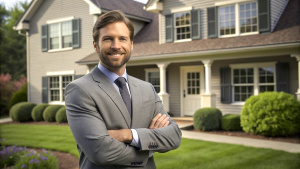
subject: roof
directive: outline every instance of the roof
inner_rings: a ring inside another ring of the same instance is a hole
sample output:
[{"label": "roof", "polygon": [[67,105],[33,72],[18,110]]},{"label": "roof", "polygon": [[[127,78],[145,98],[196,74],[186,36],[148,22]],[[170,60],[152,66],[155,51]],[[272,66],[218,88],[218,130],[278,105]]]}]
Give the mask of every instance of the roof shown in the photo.
[{"label": "roof", "polygon": [[136,1],[130,0],[91,0],[94,4],[103,10],[111,11],[112,10],[120,10],[125,13],[125,14],[143,18],[151,20],[153,13],[143,10],[144,4],[141,3]]}]

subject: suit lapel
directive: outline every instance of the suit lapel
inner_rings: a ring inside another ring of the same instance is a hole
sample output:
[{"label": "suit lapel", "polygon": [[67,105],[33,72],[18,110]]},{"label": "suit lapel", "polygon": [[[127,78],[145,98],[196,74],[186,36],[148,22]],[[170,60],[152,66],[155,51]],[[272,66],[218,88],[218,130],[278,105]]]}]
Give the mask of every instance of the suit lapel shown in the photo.
[{"label": "suit lapel", "polygon": [[[115,88],[111,83],[107,77],[97,68],[99,67],[95,67],[92,71],[91,73],[93,78],[95,82],[97,82],[99,87],[108,95],[118,108],[123,116],[127,124],[128,128],[130,128],[131,122],[131,118],[126,106],[120,95]],[[111,113],[116,113],[114,112],[108,112]]]},{"label": "suit lapel", "polygon": [[142,116],[141,110],[142,102],[142,94],[137,82],[136,81],[133,77],[129,76],[128,77],[128,81],[130,89],[132,101],[132,121],[131,128],[136,128],[140,125],[138,123],[140,122],[143,117]]}]

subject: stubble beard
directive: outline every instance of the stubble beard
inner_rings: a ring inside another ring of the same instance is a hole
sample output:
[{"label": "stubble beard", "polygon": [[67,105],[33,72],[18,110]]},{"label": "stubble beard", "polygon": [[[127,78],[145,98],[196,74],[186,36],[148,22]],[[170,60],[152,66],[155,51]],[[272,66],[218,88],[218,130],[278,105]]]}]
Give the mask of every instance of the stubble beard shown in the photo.
[{"label": "stubble beard", "polygon": [[123,52],[125,53],[123,59],[122,59],[120,64],[118,63],[113,64],[114,60],[110,58],[109,57],[106,53],[101,51],[101,52],[98,53],[100,60],[104,65],[102,66],[106,66],[104,67],[114,69],[119,69],[125,65],[130,59],[131,55],[131,54],[130,50],[127,54],[127,52]]}]

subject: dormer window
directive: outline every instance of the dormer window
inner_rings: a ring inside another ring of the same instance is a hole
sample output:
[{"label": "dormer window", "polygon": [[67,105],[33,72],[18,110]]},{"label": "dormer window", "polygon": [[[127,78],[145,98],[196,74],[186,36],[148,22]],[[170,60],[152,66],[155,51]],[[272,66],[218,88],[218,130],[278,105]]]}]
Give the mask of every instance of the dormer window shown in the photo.
[{"label": "dormer window", "polygon": [[218,8],[218,12],[219,14],[218,19],[219,23],[219,36],[237,35],[249,33],[258,33],[257,11],[257,3],[255,2],[251,2],[247,3],[237,4],[232,5],[224,6]]},{"label": "dormer window", "polygon": [[183,13],[179,13],[175,14],[175,34],[176,40],[180,40],[189,39],[191,38],[191,33],[190,29],[191,25],[191,19],[190,12],[185,12]]},{"label": "dormer window", "polygon": [[270,32],[270,1],[268,0],[251,1],[237,0],[236,4],[232,4],[232,1],[224,2],[217,2],[215,7],[207,8],[208,38],[227,37],[243,35],[247,35]]},{"label": "dormer window", "polygon": [[200,39],[200,9],[194,10],[190,10],[193,8],[191,7],[187,8],[184,8],[184,10],[177,11],[179,10],[173,10],[177,12],[175,12],[171,14],[165,16],[165,24],[166,22],[165,32],[166,42],[179,42],[188,41],[196,39]]}]

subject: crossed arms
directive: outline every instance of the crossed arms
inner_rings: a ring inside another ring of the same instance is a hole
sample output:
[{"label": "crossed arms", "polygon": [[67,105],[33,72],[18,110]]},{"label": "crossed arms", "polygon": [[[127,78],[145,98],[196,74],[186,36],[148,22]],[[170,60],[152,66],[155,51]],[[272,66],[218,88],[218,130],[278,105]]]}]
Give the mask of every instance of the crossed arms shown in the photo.
[{"label": "crossed arms", "polygon": [[[140,149],[129,145],[132,139],[132,135],[130,130],[124,120],[121,114],[114,114],[110,112],[118,112],[119,110],[116,106],[112,106],[114,103],[110,97],[105,92],[100,90],[98,86],[92,87],[94,86],[85,87],[78,83],[71,83],[67,86],[66,93],[66,103],[68,122],[79,149],[80,155],[97,165],[113,165],[132,166],[132,161],[142,161],[141,166],[146,166],[149,156],[149,150],[152,150],[160,152],[165,152],[179,147],[181,139],[181,132],[174,120],[171,119],[164,110],[160,100],[155,92],[155,96],[154,107],[152,113],[145,113],[146,117],[140,120],[145,124],[151,124],[140,128],[136,128],[140,141],[141,145]],[[156,146],[148,146],[152,144],[156,144]],[[143,109],[142,111],[147,111]]]}]

